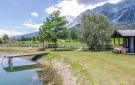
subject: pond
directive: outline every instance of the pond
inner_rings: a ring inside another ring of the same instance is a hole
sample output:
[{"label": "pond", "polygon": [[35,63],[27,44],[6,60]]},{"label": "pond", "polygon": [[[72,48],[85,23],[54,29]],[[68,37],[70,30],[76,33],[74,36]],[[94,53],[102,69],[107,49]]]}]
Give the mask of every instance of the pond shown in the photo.
[{"label": "pond", "polygon": [[62,85],[62,82],[60,76],[58,76],[56,71],[50,66],[43,66],[43,65],[41,66],[36,63],[29,60],[17,58],[14,58],[13,61],[13,67],[10,67],[8,64],[8,59],[4,59],[4,60],[0,66],[0,85],[47,85],[49,84]]}]

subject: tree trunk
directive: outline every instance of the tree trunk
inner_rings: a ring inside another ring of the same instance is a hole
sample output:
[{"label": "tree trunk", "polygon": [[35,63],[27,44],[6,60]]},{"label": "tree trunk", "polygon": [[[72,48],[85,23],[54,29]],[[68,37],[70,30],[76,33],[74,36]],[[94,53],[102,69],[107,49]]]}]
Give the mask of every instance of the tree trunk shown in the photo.
[{"label": "tree trunk", "polygon": [[45,46],[45,44],[43,40],[43,49]]},{"label": "tree trunk", "polygon": [[56,52],[57,48],[57,42],[55,42],[55,48],[54,46]]}]

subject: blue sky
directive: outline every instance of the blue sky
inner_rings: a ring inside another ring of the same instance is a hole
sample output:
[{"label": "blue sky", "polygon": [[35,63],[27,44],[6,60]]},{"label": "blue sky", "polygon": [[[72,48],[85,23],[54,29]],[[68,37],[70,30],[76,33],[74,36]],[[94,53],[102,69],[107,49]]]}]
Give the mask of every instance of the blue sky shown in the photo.
[{"label": "blue sky", "polygon": [[88,9],[92,9],[93,8],[104,4],[108,2],[111,3],[116,3],[121,0],[94,0],[96,1],[90,0],[1,0],[0,5],[0,35],[7,34],[10,36],[19,35],[33,32],[37,31],[39,27],[48,15],[53,12],[53,11],[58,9],[61,11],[61,15],[64,16],[66,16],[68,21],[70,22],[78,15],[82,12]]}]

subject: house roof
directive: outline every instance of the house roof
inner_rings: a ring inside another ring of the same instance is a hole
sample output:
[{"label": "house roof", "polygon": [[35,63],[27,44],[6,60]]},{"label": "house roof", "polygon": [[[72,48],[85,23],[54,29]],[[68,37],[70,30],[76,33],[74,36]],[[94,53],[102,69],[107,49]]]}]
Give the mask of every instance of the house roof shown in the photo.
[{"label": "house roof", "polygon": [[117,32],[122,36],[135,36],[135,30],[116,30],[116,32]]}]

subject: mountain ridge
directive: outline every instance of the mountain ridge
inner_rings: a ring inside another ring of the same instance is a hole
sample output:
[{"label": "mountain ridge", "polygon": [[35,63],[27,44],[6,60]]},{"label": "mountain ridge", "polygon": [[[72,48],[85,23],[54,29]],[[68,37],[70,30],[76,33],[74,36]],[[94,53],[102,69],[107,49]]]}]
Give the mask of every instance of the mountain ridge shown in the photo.
[{"label": "mountain ridge", "polygon": [[133,0],[125,0],[121,2],[116,4],[107,3],[101,6],[95,8],[91,10],[92,9],[89,9],[85,11],[75,18],[73,22],[70,24],[72,26],[69,28],[73,28],[77,26],[77,28],[80,24],[81,20],[81,16],[85,14],[98,14],[96,13],[102,14],[106,16],[110,22],[111,23],[118,23],[116,22],[120,23],[118,22],[123,23],[127,23],[129,26],[129,23],[133,24],[135,21],[135,3],[134,3],[135,1]]},{"label": "mountain ridge", "polygon": [[[123,0],[125,1],[121,1],[120,3],[115,4],[107,3],[101,6],[95,8],[91,10],[92,9],[89,9],[83,12],[73,20],[74,21],[68,24],[70,25],[66,27],[73,28],[79,28],[80,26],[81,21],[81,17],[83,14],[87,14],[98,13],[102,14],[108,17],[108,19],[110,22],[112,27],[116,29],[125,29],[130,28],[128,29],[133,29],[134,26],[135,28],[135,23],[134,25],[135,19],[135,0]],[[22,37],[20,36],[28,37],[32,37],[37,35],[37,32],[33,32],[35,33],[31,33],[23,35],[15,36],[9,38],[13,40],[15,39],[20,38]]]},{"label": "mountain ridge", "polygon": [[9,37],[10,40],[16,40],[21,39],[22,36],[27,37],[32,37],[36,36],[38,32],[32,32],[34,33],[23,34],[25,35],[20,35]]}]

